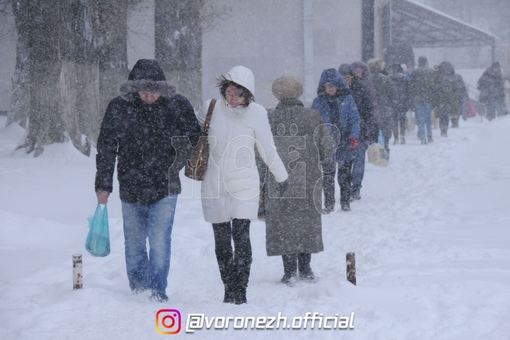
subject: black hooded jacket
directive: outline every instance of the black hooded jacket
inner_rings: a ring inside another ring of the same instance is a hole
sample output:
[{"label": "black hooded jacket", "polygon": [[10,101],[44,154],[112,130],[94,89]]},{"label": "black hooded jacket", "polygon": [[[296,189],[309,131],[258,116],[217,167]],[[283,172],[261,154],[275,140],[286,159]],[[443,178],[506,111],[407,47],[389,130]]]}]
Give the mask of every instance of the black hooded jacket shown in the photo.
[{"label": "black hooded jacket", "polygon": [[[171,194],[179,194],[181,190],[179,172],[184,166],[192,151],[192,145],[196,145],[201,133],[200,127],[190,103],[185,97],[175,93],[174,88],[167,83],[163,73],[155,60],[139,60],[132,70],[126,83],[121,86],[121,95],[113,99],[109,104],[102,123],[97,145],[95,190],[113,192],[113,174],[116,160],[121,201],[132,203],[151,204]],[[150,106],[141,100],[138,91],[161,92],[161,97]]]}]

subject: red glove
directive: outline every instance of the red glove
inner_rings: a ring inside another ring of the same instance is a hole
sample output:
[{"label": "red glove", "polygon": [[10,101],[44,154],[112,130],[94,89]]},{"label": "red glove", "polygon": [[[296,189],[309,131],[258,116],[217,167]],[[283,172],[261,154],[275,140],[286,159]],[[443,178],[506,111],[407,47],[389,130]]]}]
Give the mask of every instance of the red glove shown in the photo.
[{"label": "red glove", "polygon": [[357,138],[353,137],[351,137],[350,140],[350,147],[354,149],[355,148],[358,146],[358,142]]}]

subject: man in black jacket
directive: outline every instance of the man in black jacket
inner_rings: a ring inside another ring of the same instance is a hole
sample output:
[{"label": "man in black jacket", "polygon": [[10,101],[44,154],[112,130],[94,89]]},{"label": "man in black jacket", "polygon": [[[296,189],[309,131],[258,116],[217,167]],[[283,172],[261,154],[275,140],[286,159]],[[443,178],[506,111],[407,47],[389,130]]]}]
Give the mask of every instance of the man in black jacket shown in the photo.
[{"label": "man in black jacket", "polygon": [[[175,93],[175,88],[168,83],[156,60],[140,59],[129,74],[128,81],[120,87],[121,95],[110,101],[104,117],[97,144],[95,189],[99,204],[106,204],[113,187],[113,175],[116,159],[118,176],[120,197],[122,204],[126,265],[130,287],[133,293],[139,293],[147,290],[152,292],[151,299],[163,302],[169,300],[166,294],[167,280],[170,264],[171,236],[177,196],[181,191],[179,172],[184,166],[200,136],[200,127],[190,103],[185,97]],[[149,254],[146,246],[147,238],[150,246]]]}]

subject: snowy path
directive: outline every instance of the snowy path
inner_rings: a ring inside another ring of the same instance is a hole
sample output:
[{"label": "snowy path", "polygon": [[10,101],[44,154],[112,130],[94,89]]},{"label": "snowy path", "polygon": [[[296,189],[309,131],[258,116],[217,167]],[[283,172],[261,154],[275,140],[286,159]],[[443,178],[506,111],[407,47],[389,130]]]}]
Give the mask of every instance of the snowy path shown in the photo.
[{"label": "snowy path", "polygon": [[[96,208],[92,188],[95,158],[80,157],[66,146],[51,147],[37,160],[10,151],[22,132],[12,128],[0,129],[0,293],[0,339],[164,339],[155,329],[155,313],[162,308],[179,309],[183,319],[182,331],[174,338],[227,339],[247,338],[252,339],[358,339],[362,340],[409,339],[480,339],[503,340],[510,338],[510,325],[506,319],[510,312],[510,212],[508,208],[510,187],[510,159],[506,150],[509,140],[510,116],[491,123],[472,120],[449,132],[448,139],[437,137],[434,143],[424,146],[419,144],[414,132],[408,134],[408,145],[391,145],[391,166],[379,169],[367,163],[362,199],[351,204],[352,212],[339,211],[323,218],[325,251],[312,257],[312,266],[318,279],[315,283],[298,282],[292,289],[279,283],[282,273],[281,259],[265,255],[265,225],[254,220],[251,231],[254,256],[247,305],[235,306],[221,303],[223,293],[216,262],[211,227],[202,220],[200,201],[192,196],[192,182],[186,180],[184,193],[179,201],[173,236],[172,259],[168,291],[170,302],[163,305],[147,301],[147,296],[134,296],[130,294],[125,273],[120,205],[115,192],[109,206],[112,252],[107,258],[93,258],[85,252],[83,245],[87,230],[86,219]],[[198,330],[192,335],[185,333],[185,318],[190,313],[203,313],[209,317],[283,315],[289,319],[308,313],[318,312],[324,316],[348,316],[355,312],[354,330],[258,330]],[[72,291],[71,256],[75,253],[84,253],[84,290]],[[345,280],[345,253],[356,252],[358,285],[354,286]]]}]

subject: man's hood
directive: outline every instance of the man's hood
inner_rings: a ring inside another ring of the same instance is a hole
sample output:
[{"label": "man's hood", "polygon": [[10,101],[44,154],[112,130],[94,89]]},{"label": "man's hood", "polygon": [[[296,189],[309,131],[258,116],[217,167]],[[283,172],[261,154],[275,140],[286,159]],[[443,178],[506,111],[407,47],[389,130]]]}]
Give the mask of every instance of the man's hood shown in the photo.
[{"label": "man's hood", "polygon": [[166,97],[171,97],[175,92],[175,87],[168,83],[162,70],[156,60],[148,59],[139,59],[128,76],[128,81],[121,85],[120,90],[121,96],[125,99],[130,101],[136,98],[136,93],[143,91],[161,93],[161,96]]}]

